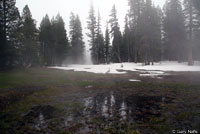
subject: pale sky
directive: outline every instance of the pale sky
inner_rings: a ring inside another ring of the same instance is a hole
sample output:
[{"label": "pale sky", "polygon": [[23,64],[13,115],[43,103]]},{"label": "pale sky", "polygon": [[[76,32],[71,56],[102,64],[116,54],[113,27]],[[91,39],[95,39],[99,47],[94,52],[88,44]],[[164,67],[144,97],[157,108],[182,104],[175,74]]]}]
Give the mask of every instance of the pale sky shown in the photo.
[{"label": "pale sky", "polygon": [[[62,16],[65,22],[67,31],[69,30],[69,20],[70,12],[73,12],[79,14],[82,24],[84,32],[87,26],[86,21],[87,21],[88,13],[90,8],[90,4],[92,0],[16,0],[16,5],[19,9],[21,14],[23,9],[26,4],[28,5],[31,11],[33,18],[37,21],[37,25],[38,27],[42,19],[45,15],[46,13],[49,15],[50,19],[58,13]],[[99,10],[101,15],[102,21],[102,27],[104,30],[106,23],[106,22],[109,18],[110,12],[113,5],[114,3],[116,6],[117,10],[117,14],[119,21],[120,27],[123,28],[124,24],[124,19],[126,12],[127,14],[128,6],[128,0],[93,0],[93,3],[97,14],[97,10]],[[165,1],[166,0],[154,0],[152,1],[156,4],[154,5],[159,5],[162,7]]]}]

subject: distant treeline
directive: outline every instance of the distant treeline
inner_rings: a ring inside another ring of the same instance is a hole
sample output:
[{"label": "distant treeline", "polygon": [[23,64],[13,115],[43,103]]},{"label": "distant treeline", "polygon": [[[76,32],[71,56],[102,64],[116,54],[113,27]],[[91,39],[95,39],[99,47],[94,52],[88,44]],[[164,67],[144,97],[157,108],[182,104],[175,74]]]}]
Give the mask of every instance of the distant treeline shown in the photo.
[{"label": "distant treeline", "polygon": [[[200,60],[200,0],[185,0],[182,4],[180,0],[167,0],[163,8],[155,7],[151,0],[128,0],[129,9],[125,17],[125,24],[123,33],[120,29],[117,16],[117,11],[115,5],[112,8],[105,32],[101,30],[101,22],[100,11],[96,14],[92,4],[89,11],[87,23],[88,32],[85,34],[89,37],[89,41],[91,48],[91,54],[93,63],[98,64],[114,62],[143,62],[147,65],[152,64],[157,61],[166,60],[188,61],[188,65],[193,65],[193,60]],[[39,30],[36,26],[36,23],[32,16],[28,6],[25,6],[21,15],[20,14],[17,7],[15,5],[17,0],[2,0],[0,3],[0,69],[6,69],[16,67],[21,67],[23,68],[35,66],[45,66],[62,65],[64,61],[67,62],[71,59],[70,63],[84,63],[84,45],[82,28],[79,16],[72,13],[69,20],[69,35],[68,37],[63,18],[59,14],[50,20],[47,14],[40,24]]]}]

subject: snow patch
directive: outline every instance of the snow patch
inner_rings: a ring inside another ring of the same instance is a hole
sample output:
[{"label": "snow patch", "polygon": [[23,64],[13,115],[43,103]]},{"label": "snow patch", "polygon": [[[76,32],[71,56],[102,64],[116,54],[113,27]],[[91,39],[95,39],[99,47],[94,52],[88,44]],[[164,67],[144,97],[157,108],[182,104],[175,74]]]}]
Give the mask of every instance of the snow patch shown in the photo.
[{"label": "snow patch", "polygon": [[122,65],[118,64],[113,64],[111,65],[69,65],[65,67],[49,67],[52,68],[66,70],[80,71],[87,72],[96,73],[111,74],[124,74],[128,72],[124,71],[117,71],[123,69],[120,66]]},{"label": "snow patch", "polygon": [[141,76],[155,76],[164,75],[166,71],[182,72],[185,71],[200,71],[200,62],[195,62],[195,65],[193,66],[188,66],[186,62],[182,63],[167,61],[163,62],[156,63],[153,65],[144,66],[142,63],[117,63],[113,64],[97,65],[71,65],[60,67],[49,67],[52,68],[66,70],[80,71],[87,72],[95,73],[108,74],[126,74],[128,70],[129,71],[136,71],[141,73],[140,77]]}]

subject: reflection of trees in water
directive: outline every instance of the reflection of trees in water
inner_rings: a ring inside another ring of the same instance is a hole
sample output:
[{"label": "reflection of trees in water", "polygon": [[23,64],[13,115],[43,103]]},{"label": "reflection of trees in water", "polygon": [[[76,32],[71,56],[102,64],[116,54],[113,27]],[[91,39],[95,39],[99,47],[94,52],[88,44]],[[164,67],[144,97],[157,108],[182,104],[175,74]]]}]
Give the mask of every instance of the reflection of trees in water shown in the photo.
[{"label": "reflection of trees in water", "polygon": [[92,98],[86,98],[84,103],[85,105],[85,110],[88,112],[82,112],[88,115],[83,115],[87,117],[89,115],[91,118],[97,116],[99,116],[103,118],[114,118],[122,120],[138,120],[147,118],[149,116],[160,116],[160,105],[163,99],[159,96],[131,96],[125,97],[121,95],[115,94],[114,95],[112,91],[109,95],[100,94]]}]

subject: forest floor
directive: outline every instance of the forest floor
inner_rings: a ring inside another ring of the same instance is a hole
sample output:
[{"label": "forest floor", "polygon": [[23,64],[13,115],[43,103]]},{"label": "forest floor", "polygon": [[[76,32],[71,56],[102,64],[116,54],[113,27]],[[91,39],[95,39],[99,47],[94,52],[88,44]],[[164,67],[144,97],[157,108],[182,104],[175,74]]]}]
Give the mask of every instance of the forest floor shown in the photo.
[{"label": "forest floor", "polygon": [[0,72],[0,132],[3,134],[174,134],[184,132],[200,133],[200,72],[164,72],[170,75],[165,75],[157,77],[141,77],[140,72],[129,72],[125,74],[98,74],[83,72],[77,72],[43,68],[33,68],[35,69],[17,70],[10,72]]}]

